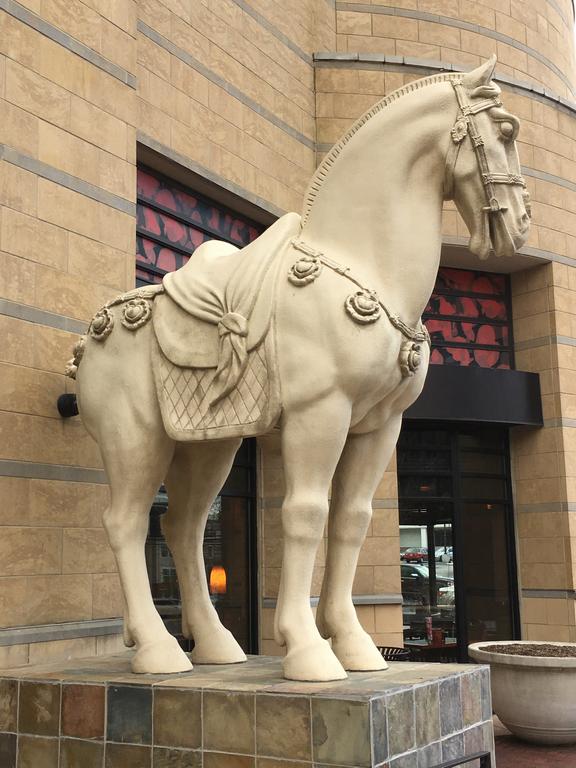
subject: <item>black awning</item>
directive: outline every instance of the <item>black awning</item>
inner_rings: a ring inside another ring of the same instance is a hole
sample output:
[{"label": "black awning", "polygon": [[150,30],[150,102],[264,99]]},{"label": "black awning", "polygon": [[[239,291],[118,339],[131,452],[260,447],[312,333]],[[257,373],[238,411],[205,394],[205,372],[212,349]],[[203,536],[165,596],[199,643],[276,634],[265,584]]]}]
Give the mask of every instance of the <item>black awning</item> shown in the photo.
[{"label": "black awning", "polygon": [[441,365],[430,365],[424,390],[418,399],[403,415],[406,420],[457,421],[543,426],[539,374],[513,370]]}]

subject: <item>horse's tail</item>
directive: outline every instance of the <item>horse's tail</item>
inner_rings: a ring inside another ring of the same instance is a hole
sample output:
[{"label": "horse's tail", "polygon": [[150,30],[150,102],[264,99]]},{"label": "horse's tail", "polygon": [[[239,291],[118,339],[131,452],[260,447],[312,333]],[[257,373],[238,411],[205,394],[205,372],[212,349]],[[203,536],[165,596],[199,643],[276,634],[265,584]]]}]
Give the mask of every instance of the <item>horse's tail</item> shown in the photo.
[{"label": "horse's tail", "polygon": [[84,353],[87,335],[83,334],[79,339],[74,346],[73,351],[73,356],[67,363],[64,371],[65,375],[75,380],[78,367],[79,366]]}]

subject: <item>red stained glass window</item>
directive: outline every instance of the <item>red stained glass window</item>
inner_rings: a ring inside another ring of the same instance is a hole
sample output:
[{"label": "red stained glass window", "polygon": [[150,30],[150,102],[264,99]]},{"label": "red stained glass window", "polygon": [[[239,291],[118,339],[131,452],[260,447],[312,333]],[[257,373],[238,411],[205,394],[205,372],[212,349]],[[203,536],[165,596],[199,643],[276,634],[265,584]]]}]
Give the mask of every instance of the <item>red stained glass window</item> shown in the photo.
[{"label": "red stained glass window", "polygon": [[263,230],[262,226],[236,215],[227,209],[182,187],[149,169],[139,167],[137,175],[137,223],[136,278],[138,285],[161,282],[163,275],[184,265],[192,255],[197,247],[207,240],[218,239],[243,247],[256,238]]},{"label": "red stained glass window", "polygon": [[508,278],[504,275],[440,267],[434,290],[423,316],[432,340],[431,364],[472,366],[496,368],[513,368],[513,361]]}]

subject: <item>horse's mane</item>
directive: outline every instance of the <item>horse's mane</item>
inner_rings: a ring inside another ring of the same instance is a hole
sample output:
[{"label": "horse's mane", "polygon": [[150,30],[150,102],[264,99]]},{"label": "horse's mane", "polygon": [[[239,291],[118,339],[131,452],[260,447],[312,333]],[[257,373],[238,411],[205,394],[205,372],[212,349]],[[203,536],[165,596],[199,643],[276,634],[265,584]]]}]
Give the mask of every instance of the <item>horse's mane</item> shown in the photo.
[{"label": "horse's mane", "polygon": [[437,74],[411,82],[387,95],[373,106],[360,117],[331,149],[316,170],[312,178],[305,195],[302,217],[302,225],[306,223],[312,206],[323,183],[328,173],[346,145],[355,134],[373,117],[385,108],[405,95],[430,85],[453,80],[461,81],[464,73],[447,72]]}]

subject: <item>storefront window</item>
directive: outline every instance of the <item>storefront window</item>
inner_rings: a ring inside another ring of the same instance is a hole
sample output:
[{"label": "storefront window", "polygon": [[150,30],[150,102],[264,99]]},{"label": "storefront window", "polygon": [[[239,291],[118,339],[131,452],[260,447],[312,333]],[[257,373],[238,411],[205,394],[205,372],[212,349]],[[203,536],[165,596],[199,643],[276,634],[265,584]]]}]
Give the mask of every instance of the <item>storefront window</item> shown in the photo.
[{"label": "storefront window", "polygon": [[466,660],[468,643],[483,640],[512,639],[517,631],[518,619],[510,489],[507,455],[507,431],[498,427],[440,429],[416,425],[404,426],[397,449],[400,517],[401,571],[405,644],[423,658],[433,660]]},{"label": "storefront window", "polygon": [[[246,652],[257,653],[256,600],[255,489],[255,445],[253,440],[245,440],[239,450],[227,481],[212,505],[207,521],[203,548],[207,580],[212,601],[224,625],[229,629]],[[196,248],[207,240],[218,239],[242,248],[263,232],[263,227],[202,196],[198,195],[148,168],[140,167],[137,172],[137,225],[136,282],[138,286],[161,282],[166,273],[182,267],[193,255]],[[147,564],[153,596],[157,608],[169,629],[189,651],[193,645],[181,634],[181,599],[175,566],[161,531],[161,519],[168,509],[168,499],[162,487],[151,510],[149,532],[146,547]]]},{"label": "storefront window", "polygon": [[513,368],[513,353],[509,285],[507,275],[440,267],[434,290],[422,317],[430,334],[432,343],[431,364],[486,367],[484,368]]}]

